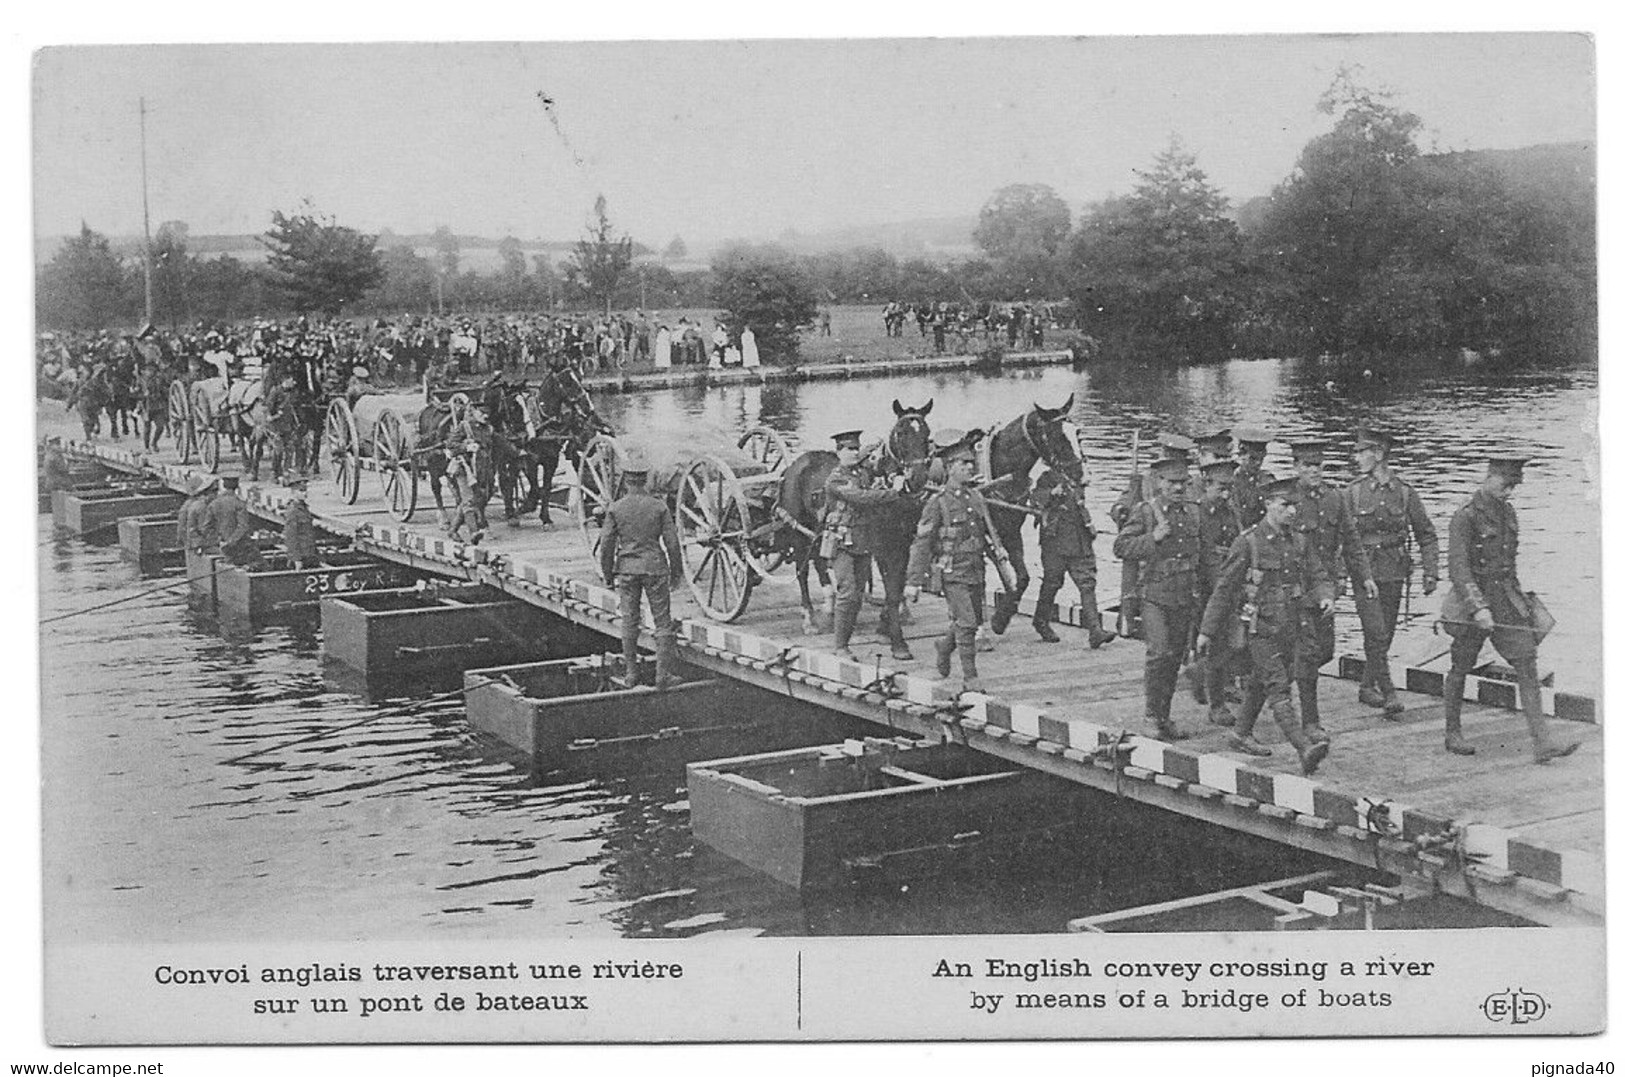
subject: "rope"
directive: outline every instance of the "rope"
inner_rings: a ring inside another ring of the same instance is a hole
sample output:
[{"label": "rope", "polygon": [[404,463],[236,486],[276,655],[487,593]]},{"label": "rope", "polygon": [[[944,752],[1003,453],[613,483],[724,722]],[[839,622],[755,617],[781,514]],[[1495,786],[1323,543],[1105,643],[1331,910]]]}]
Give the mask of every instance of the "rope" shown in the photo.
[{"label": "rope", "polygon": [[212,579],[227,567],[237,567],[226,565],[217,567],[206,576],[190,577],[183,581],[162,585],[103,603],[57,615],[41,619],[40,624],[44,625],[104,609],[153,594],[182,587],[189,587],[194,583]]}]

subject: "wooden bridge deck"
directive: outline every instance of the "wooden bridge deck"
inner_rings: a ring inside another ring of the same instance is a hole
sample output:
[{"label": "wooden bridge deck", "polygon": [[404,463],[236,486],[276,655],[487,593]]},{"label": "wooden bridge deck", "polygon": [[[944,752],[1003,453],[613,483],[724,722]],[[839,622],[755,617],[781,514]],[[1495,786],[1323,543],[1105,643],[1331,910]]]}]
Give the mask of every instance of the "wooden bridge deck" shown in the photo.
[{"label": "wooden bridge deck", "polygon": [[[794,581],[760,584],[737,625],[717,626],[703,618],[683,587],[674,592],[674,615],[686,619],[682,657],[694,664],[803,699],[820,688],[829,707],[914,732],[955,737],[970,746],[1154,805],[1365,865],[1379,864],[1419,887],[1433,886],[1548,924],[1596,924],[1602,909],[1603,781],[1601,724],[1557,720],[1557,734],[1583,742],[1578,754],[1546,766],[1533,766],[1522,714],[1502,707],[1467,703],[1464,730],[1479,754],[1463,758],[1443,752],[1441,705],[1436,697],[1406,692],[1403,720],[1391,723],[1356,700],[1356,683],[1322,676],[1322,719],[1332,738],[1332,752],[1314,779],[1298,778],[1297,759],[1265,713],[1256,732],[1277,753],[1258,760],[1225,750],[1225,730],[1212,725],[1181,685],[1173,717],[1197,736],[1174,747],[1153,740],[1142,720],[1141,643],[1123,639],[1091,652],[1082,630],[1060,624],[1061,644],[1043,644],[1021,616],[979,664],[986,695],[953,700],[959,673],[938,685],[930,642],[947,624],[943,601],[923,595],[906,631],[917,660],[898,664],[875,634],[876,608],[866,607],[852,646],[864,661],[857,671],[828,655],[830,636],[804,636]],[[368,526],[362,545],[370,553],[451,577],[478,579],[612,636],[617,632],[614,594],[602,588],[581,537],[563,512],[555,530],[545,533],[533,519],[515,529],[498,520],[480,548],[444,540],[431,508],[403,526],[382,512],[377,477],[364,473],[359,504],[344,506],[325,479],[313,481],[308,500],[321,525],[344,534]],[[144,459],[103,444],[76,448],[128,469],[157,469],[177,488],[186,476],[170,452]],[[255,511],[274,520],[286,491],[245,482],[245,493]],[[863,689],[878,673],[901,672],[898,698]],[[1104,746],[1131,732],[1120,754]]]}]

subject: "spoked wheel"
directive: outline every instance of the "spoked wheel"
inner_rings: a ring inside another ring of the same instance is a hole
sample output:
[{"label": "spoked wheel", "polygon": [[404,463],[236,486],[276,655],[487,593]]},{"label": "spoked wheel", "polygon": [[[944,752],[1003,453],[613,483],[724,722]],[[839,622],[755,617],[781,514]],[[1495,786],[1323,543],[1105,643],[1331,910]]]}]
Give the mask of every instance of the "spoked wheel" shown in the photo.
[{"label": "spoked wheel", "polygon": [[216,426],[217,419],[209,395],[200,387],[196,387],[192,397],[193,439],[200,452],[202,463],[212,473],[218,473],[221,455],[221,436]]},{"label": "spoked wheel", "polygon": [[618,493],[624,454],[615,439],[607,435],[597,435],[586,445],[577,468],[577,482],[571,497],[571,509],[584,542],[591,556],[594,570],[601,573],[600,550],[604,512]]},{"label": "spoked wheel", "polygon": [[738,447],[746,453],[749,458],[760,465],[764,473],[779,473],[789,466],[790,458],[788,448],[779,432],[767,426],[759,424],[750,428],[738,441]]},{"label": "spoked wheel", "polygon": [[335,399],[328,405],[324,430],[325,453],[331,461],[334,489],[346,504],[355,504],[359,493],[360,469],[360,443],[354,416],[345,399]]},{"label": "spoked wheel", "polygon": [[196,446],[196,434],[186,385],[178,381],[171,384],[169,392],[169,416],[176,449],[182,464],[191,464]]},{"label": "spoked wheel", "polygon": [[383,496],[393,517],[402,522],[409,522],[415,513],[418,495],[418,478],[413,462],[411,451],[406,442],[402,420],[394,411],[386,409],[379,414],[374,433],[374,457]]},{"label": "spoked wheel", "polygon": [[722,461],[708,455],[692,462],[680,478],[676,498],[676,523],[682,543],[685,576],[694,599],[711,618],[724,622],[734,622],[745,610],[752,588],[761,576],[750,548],[751,518],[743,489],[732,469]]}]

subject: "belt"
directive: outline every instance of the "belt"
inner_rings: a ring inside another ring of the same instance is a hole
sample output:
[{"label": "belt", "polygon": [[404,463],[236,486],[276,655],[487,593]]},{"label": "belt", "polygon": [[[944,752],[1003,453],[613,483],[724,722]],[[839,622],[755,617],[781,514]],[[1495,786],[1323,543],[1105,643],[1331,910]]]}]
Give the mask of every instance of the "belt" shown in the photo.
[{"label": "belt", "polygon": [[1373,538],[1361,536],[1362,545],[1369,549],[1380,548],[1392,548],[1404,546],[1405,539],[1403,535],[1380,535]]}]

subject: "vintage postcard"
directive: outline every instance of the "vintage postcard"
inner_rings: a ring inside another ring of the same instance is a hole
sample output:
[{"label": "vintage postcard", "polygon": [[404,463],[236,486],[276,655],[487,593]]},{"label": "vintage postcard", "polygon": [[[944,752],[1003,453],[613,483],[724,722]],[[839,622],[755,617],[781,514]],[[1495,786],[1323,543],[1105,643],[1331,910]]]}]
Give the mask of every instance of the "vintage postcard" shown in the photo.
[{"label": "vintage postcard", "polygon": [[1583,33],[53,46],[33,57],[33,433],[37,448],[45,1043],[58,1046],[1579,1036],[1605,1029],[1596,48]]}]

